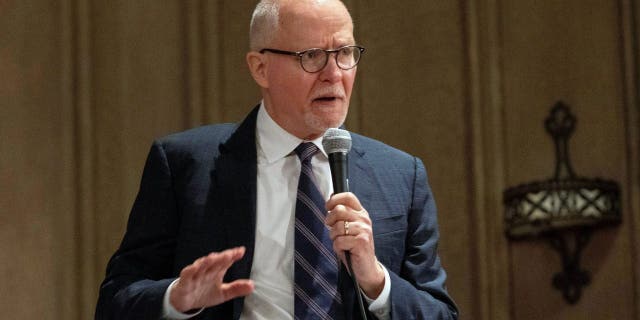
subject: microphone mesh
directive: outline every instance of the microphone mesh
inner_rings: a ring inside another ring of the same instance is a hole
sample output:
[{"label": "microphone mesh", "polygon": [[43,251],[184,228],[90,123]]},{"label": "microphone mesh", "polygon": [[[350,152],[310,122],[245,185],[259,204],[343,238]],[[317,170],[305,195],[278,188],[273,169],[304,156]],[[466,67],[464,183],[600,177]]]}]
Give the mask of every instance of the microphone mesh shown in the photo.
[{"label": "microphone mesh", "polygon": [[338,153],[347,153],[350,151],[352,144],[350,133],[348,131],[336,128],[329,128],[325,133],[323,137],[322,144],[324,149],[327,154]]}]

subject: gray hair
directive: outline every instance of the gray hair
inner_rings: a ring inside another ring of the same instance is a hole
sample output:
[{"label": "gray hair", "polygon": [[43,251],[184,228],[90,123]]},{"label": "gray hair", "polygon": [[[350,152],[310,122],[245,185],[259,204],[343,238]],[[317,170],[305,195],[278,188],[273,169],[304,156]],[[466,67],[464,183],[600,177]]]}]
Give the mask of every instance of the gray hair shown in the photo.
[{"label": "gray hair", "polygon": [[277,33],[279,28],[279,13],[280,5],[278,0],[261,0],[257,5],[253,12],[250,27],[249,42],[250,50],[256,51],[265,47],[273,40]]}]

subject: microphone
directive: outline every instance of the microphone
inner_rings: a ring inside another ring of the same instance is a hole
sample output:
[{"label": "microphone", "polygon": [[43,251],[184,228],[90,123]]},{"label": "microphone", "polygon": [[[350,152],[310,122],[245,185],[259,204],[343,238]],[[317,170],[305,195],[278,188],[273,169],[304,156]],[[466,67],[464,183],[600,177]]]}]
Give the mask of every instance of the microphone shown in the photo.
[{"label": "microphone", "polygon": [[[352,143],[351,137],[348,131],[336,128],[328,128],[323,137],[322,144],[325,151],[328,155],[334,193],[349,192],[348,167],[348,153],[351,149]],[[352,269],[351,258],[349,250],[344,252],[347,264],[347,268],[352,279],[356,294],[356,299],[358,302],[362,319],[367,319],[360,288],[357,281],[356,276]]]},{"label": "microphone", "polygon": [[336,128],[329,128],[324,134],[322,142],[323,147],[329,158],[330,168],[334,193],[349,192],[348,177],[348,152],[350,151],[352,144],[351,137],[348,131]]}]

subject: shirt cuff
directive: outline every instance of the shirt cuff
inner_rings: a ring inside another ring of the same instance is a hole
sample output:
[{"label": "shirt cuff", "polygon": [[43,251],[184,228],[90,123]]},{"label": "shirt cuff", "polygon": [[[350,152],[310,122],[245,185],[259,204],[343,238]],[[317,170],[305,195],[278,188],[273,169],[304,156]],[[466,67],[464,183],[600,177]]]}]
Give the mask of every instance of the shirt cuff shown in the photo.
[{"label": "shirt cuff", "polygon": [[182,313],[176,310],[171,304],[169,300],[171,290],[179,279],[178,278],[171,283],[167,289],[164,296],[163,301],[163,313],[164,319],[179,320],[188,319],[193,317],[199,314],[204,308],[202,308],[196,312],[192,313]]},{"label": "shirt cuff", "polygon": [[365,294],[361,291],[362,295],[365,299],[369,305],[368,309],[377,319],[381,320],[385,320],[390,319],[390,301],[389,297],[390,295],[391,283],[389,274],[387,270],[383,265],[379,263],[380,266],[383,270],[385,277],[385,283],[382,291],[379,296],[375,299],[371,299]]}]

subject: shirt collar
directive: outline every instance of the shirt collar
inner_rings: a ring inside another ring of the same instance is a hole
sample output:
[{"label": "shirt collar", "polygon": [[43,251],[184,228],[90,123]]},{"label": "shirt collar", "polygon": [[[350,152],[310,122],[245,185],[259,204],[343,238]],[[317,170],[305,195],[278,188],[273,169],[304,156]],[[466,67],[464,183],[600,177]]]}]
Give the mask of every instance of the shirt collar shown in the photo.
[{"label": "shirt collar", "polygon": [[[256,126],[256,139],[259,152],[263,156],[267,163],[272,163],[291,154],[296,147],[301,143],[305,141],[289,133],[277,124],[269,115],[264,106],[264,101],[262,101],[258,112]],[[312,142],[317,146],[325,158],[327,158],[326,153],[322,145],[322,135],[318,138],[307,142]]]}]

